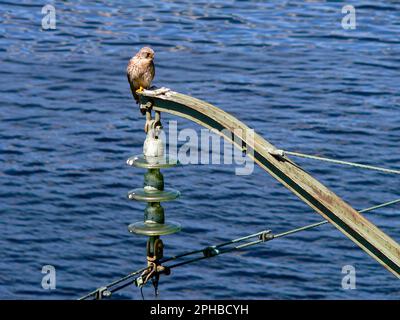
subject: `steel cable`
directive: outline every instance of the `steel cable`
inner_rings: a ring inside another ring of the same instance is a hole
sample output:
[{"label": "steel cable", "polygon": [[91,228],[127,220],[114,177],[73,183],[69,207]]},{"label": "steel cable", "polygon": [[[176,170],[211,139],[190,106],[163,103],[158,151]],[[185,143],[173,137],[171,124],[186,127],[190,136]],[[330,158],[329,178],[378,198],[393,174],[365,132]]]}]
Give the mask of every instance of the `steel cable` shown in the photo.
[{"label": "steel cable", "polygon": [[[322,221],[297,228],[273,235],[269,230],[266,230],[228,241],[222,243],[217,245],[206,247],[205,248],[188,252],[160,260],[161,263],[169,262],[180,258],[189,256],[203,252],[203,256],[173,264],[165,267],[171,269],[223,254],[239,250],[261,243],[266,242],[271,240],[314,228],[329,223],[327,219]],[[150,267],[145,267],[131,273],[107,285],[95,290],[79,299],[80,300],[84,300],[91,297],[96,297],[101,290],[110,292],[110,294],[118,291],[134,283],[138,278],[131,280],[134,276],[148,269]],[[361,213],[369,212],[381,208],[398,203],[400,203],[400,199],[393,200],[358,211]],[[259,237],[259,239],[229,248],[220,250],[220,248],[244,241],[255,237]],[[115,288],[111,288],[125,281],[127,282]],[[206,250],[209,250],[209,255],[205,254]]]}]

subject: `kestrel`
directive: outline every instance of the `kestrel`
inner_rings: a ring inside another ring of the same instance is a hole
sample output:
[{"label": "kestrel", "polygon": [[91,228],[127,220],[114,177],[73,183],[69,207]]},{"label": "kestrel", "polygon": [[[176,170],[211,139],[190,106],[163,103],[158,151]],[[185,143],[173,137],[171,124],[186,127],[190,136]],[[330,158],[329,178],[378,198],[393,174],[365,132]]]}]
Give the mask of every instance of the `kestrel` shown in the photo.
[{"label": "kestrel", "polygon": [[146,89],[150,88],[151,83],[154,78],[155,74],[155,68],[153,60],[155,53],[151,48],[147,47],[143,47],[134,57],[130,59],[127,68],[127,76],[133,96],[136,102],[139,103],[139,98],[137,92],[140,92]]}]

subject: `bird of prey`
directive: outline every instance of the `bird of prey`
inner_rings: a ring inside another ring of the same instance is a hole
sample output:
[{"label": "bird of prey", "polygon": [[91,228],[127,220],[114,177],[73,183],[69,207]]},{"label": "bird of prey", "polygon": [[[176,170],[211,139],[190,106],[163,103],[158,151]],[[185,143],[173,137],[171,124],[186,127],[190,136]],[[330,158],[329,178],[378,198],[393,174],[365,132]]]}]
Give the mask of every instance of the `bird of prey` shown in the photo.
[{"label": "bird of prey", "polygon": [[127,68],[127,76],[133,96],[136,102],[139,103],[139,98],[137,92],[140,92],[146,89],[150,88],[151,83],[154,78],[155,74],[155,68],[153,60],[155,53],[151,48],[147,47],[143,47],[134,57],[130,59]]}]

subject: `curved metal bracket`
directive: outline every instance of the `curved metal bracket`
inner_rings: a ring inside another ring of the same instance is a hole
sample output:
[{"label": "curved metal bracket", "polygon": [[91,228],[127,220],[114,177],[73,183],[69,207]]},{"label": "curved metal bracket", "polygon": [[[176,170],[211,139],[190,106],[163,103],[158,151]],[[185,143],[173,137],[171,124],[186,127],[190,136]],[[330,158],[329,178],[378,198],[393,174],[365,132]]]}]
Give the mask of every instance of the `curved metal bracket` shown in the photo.
[{"label": "curved metal bracket", "polygon": [[172,91],[166,88],[155,90],[146,90],[139,94],[142,105],[151,102],[154,110],[168,113],[191,120],[219,134],[242,150],[244,146],[248,150],[252,149],[250,155],[258,165],[279,181],[318,213],[326,219],[361,248],[400,279],[400,245],[326,187],[285,156],[280,157],[274,154],[275,147],[255,132],[254,139],[248,139],[245,134],[238,136],[236,132],[246,132],[251,129],[228,113],[210,104],[198,99]]}]

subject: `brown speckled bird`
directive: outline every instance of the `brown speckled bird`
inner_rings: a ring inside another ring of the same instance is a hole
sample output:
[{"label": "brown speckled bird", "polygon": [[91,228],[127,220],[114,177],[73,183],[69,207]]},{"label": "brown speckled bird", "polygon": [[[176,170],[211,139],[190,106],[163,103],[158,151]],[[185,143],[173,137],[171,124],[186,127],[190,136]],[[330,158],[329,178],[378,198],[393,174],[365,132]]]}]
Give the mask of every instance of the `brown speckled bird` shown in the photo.
[{"label": "brown speckled bird", "polygon": [[155,53],[151,48],[147,47],[143,47],[134,57],[130,59],[127,68],[127,76],[131,89],[134,98],[137,103],[139,102],[139,98],[136,92],[140,92],[146,89],[150,88],[151,83],[154,78],[155,74],[155,68],[153,60]]}]

